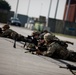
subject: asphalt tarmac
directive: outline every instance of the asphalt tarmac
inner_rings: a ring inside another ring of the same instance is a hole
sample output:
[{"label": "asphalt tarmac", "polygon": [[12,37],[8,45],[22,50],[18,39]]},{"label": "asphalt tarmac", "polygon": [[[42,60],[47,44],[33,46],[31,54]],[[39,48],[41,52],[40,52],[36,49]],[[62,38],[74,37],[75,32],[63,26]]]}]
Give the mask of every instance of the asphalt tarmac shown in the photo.
[{"label": "asphalt tarmac", "polygon": [[[19,43],[17,43],[17,47],[15,48],[13,48],[13,43],[14,41],[10,39],[5,38],[1,38],[0,36],[0,75],[73,75],[68,69],[60,68],[59,69],[59,65],[65,66],[66,65],[62,63],[51,58],[46,57],[37,55],[34,55],[30,53],[25,53],[26,50],[23,48],[22,49],[23,45]],[[23,28],[12,26],[11,25],[11,29],[12,29],[25,36],[30,35],[31,35],[32,31],[33,30],[30,30]],[[58,36],[60,39],[69,40],[74,42],[74,45],[67,48],[70,48],[75,51],[76,51],[75,48],[76,50],[76,39],[63,37],[62,36]],[[74,63],[72,62],[68,62],[71,64],[76,65],[75,61]],[[2,26],[1,24],[0,26]]]}]

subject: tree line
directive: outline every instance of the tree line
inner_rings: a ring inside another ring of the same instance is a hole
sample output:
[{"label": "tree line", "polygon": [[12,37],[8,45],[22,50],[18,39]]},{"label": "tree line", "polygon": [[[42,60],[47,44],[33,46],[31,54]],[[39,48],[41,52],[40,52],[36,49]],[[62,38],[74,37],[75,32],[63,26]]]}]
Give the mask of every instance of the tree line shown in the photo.
[{"label": "tree line", "polygon": [[8,3],[8,2],[4,0],[0,0],[0,9],[10,11],[11,7]]}]

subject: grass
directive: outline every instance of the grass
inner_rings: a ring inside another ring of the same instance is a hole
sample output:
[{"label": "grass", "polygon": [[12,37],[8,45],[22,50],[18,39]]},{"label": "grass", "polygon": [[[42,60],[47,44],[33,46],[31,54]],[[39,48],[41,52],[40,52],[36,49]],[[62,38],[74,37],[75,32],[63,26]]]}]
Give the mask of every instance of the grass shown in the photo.
[{"label": "grass", "polygon": [[72,38],[76,39],[76,36],[69,35],[57,33],[53,33],[56,35],[62,36],[70,38]]}]

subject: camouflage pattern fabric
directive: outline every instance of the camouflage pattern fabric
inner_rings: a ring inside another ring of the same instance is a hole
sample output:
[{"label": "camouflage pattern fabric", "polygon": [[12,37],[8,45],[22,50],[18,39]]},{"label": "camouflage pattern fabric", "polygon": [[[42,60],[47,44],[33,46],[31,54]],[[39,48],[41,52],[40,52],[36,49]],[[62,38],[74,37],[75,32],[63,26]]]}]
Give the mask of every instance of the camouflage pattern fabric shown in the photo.
[{"label": "camouflage pattern fabric", "polygon": [[66,59],[67,58],[69,54],[68,50],[67,50],[63,47],[57,43],[54,42],[48,45],[48,49],[46,55],[51,57],[58,58]]},{"label": "camouflage pattern fabric", "polygon": [[4,31],[1,36],[4,37],[10,38],[14,38],[15,37],[15,33],[16,35],[17,33],[11,29],[8,29]]}]

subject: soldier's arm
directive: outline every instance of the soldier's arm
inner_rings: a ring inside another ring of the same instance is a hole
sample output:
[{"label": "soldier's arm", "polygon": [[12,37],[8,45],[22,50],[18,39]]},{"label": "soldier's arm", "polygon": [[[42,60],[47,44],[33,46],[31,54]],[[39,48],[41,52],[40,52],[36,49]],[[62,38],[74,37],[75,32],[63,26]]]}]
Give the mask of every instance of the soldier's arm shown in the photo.
[{"label": "soldier's arm", "polygon": [[56,47],[53,43],[51,46],[50,44],[45,55],[46,56],[50,56],[51,57],[55,51],[56,49]]},{"label": "soldier's arm", "polygon": [[11,31],[7,30],[3,32],[1,36],[2,37],[8,37],[10,33],[10,32]]}]

